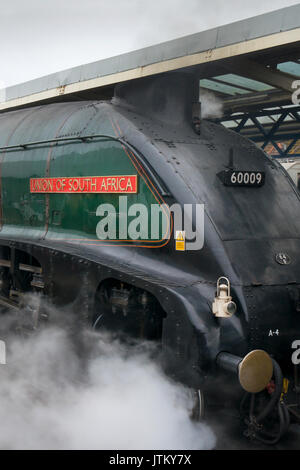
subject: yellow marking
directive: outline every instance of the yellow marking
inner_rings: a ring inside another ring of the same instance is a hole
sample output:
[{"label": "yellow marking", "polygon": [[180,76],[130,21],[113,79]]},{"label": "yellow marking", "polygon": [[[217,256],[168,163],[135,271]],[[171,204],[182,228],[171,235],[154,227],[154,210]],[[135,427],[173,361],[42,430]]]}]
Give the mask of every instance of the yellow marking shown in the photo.
[{"label": "yellow marking", "polygon": [[180,241],[176,240],[176,251],[185,251],[185,241]]},{"label": "yellow marking", "polygon": [[286,395],[288,391],[289,384],[289,380],[287,378],[283,378],[283,384],[282,391],[280,399],[282,401],[284,399],[284,395]]}]

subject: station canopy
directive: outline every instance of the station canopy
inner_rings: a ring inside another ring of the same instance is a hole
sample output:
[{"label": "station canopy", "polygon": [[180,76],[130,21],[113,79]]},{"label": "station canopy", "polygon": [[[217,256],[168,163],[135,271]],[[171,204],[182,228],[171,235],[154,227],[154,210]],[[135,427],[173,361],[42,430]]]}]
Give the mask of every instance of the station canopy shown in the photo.
[{"label": "station canopy", "polygon": [[198,77],[200,82],[200,97],[215,100],[218,110],[217,115],[207,116],[221,124],[246,136],[255,141],[271,155],[282,157],[289,156],[300,156],[300,90],[300,58],[300,4],[170,41],[125,54],[69,69],[7,88],[0,103],[0,112],[46,103],[75,100],[105,99],[112,97],[115,84],[174,71],[191,71]]}]

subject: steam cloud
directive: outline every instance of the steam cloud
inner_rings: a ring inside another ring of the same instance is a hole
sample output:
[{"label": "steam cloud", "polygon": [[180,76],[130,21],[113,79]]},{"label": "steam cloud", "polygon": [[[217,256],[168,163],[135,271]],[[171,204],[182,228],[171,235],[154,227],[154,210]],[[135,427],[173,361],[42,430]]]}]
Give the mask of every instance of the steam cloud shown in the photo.
[{"label": "steam cloud", "polygon": [[165,376],[158,365],[151,358],[151,348],[146,344],[141,344],[129,353],[125,346],[106,335],[87,331],[78,333],[69,328],[47,327],[26,339],[14,336],[7,339],[7,365],[0,366],[0,449],[191,449],[212,449],[215,444],[214,434],[206,424],[192,422],[189,417],[191,403],[188,391]]},{"label": "steam cloud", "polygon": [[218,98],[215,94],[202,89],[200,90],[201,112],[201,116],[204,118],[221,118],[223,114],[223,104],[222,100]]}]

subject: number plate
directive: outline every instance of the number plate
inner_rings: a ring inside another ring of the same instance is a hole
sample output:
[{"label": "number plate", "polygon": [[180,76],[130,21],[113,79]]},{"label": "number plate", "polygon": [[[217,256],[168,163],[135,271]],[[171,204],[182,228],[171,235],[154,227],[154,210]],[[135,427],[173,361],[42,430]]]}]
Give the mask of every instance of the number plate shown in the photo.
[{"label": "number plate", "polygon": [[230,170],[226,170],[218,174],[218,175],[225,186],[239,186],[256,187],[260,187],[264,185],[265,179],[265,172],[257,171],[248,171]]}]

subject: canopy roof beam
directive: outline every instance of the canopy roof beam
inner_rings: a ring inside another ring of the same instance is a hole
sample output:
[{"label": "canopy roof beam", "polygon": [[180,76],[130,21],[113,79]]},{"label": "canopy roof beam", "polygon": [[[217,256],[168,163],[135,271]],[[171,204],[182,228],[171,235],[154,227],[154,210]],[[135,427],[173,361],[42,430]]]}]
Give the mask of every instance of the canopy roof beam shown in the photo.
[{"label": "canopy roof beam", "polygon": [[269,85],[273,87],[284,91],[289,93],[293,93],[292,83],[298,78],[294,76],[265,66],[255,61],[249,59],[243,58],[239,58],[239,60],[232,60],[228,65],[228,69],[244,77],[249,78],[260,81]]}]

